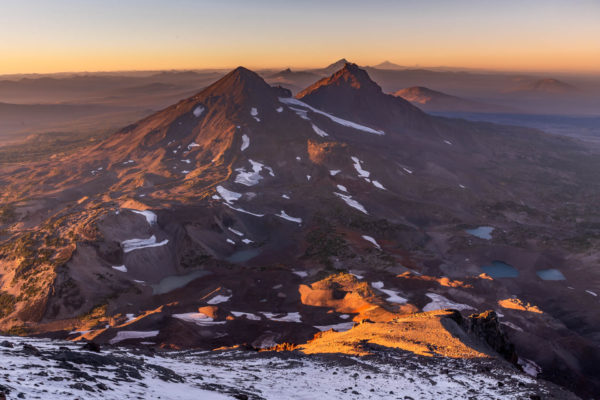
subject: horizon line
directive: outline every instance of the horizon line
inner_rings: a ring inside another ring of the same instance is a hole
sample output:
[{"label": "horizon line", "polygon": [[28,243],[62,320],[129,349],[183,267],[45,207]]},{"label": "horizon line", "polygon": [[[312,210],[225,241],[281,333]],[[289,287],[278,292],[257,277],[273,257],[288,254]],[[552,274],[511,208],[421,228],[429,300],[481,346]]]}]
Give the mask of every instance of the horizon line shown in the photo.
[{"label": "horizon line", "polygon": [[[219,66],[168,68],[128,69],[124,68],[89,70],[67,70],[43,72],[22,72],[0,73],[0,77],[34,75],[44,76],[53,75],[103,74],[168,72],[231,71],[239,67],[243,67],[256,72],[269,71],[281,71],[289,69],[295,72],[299,71],[320,70],[324,69],[342,60],[347,60],[347,62],[356,64],[361,68],[371,68],[390,71],[417,70],[448,69],[446,72],[500,73],[505,74],[546,74],[550,73],[565,74],[600,75],[600,71],[593,69],[569,69],[559,68],[555,69],[531,68],[508,68],[474,67],[446,65],[422,65],[418,64],[410,65],[403,65],[390,60],[386,60],[374,65],[363,65],[344,58],[324,66],[294,67],[290,65],[282,66],[249,67],[242,64],[231,66]],[[380,63],[389,63],[397,65],[399,68],[376,68]]]}]

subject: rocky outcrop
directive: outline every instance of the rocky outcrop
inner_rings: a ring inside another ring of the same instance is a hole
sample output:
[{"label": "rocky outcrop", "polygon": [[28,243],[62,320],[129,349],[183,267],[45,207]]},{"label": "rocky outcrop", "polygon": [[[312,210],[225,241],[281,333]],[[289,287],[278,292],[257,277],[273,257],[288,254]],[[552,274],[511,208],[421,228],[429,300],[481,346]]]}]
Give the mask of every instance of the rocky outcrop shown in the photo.
[{"label": "rocky outcrop", "polygon": [[514,345],[510,342],[501,328],[497,315],[494,311],[489,310],[482,313],[476,314],[472,314],[466,318],[462,318],[461,324],[467,333],[473,334],[488,344],[494,350],[512,364],[517,365],[518,356],[517,356]]}]

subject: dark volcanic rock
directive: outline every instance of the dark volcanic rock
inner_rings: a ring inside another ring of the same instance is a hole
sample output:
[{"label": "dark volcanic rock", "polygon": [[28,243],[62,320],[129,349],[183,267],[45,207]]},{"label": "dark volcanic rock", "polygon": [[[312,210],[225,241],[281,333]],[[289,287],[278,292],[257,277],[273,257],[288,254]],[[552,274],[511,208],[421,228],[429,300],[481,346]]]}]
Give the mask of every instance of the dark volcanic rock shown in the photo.
[{"label": "dark volcanic rock", "polygon": [[467,318],[462,320],[462,324],[466,331],[475,335],[483,340],[493,349],[514,365],[517,365],[518,357],[516,353],[514,345],[510,342],[501,328],[497,315],[494,311],[489,310],[479,314],[472,314]]}]

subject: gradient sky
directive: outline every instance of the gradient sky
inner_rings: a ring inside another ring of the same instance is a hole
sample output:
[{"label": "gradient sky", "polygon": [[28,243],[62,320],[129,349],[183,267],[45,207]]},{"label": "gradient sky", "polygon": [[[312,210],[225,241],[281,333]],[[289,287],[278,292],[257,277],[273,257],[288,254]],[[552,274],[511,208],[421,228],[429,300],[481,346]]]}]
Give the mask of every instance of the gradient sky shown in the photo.
[{"label": "gradient sky", "polygon": [[581,71],[600,72],[600,0],[506,0],[502,1],[468,0],[443,1],[439,0],[355,0],[228,0],[0,0],[0,74],[39,72],[217,68],[227,68],[242,65],[252,68],[273,67],[310,67],[323,66],[343,57],[363,65],[371,65],[387,60],[403,65],[480,67],[497,69]]}]

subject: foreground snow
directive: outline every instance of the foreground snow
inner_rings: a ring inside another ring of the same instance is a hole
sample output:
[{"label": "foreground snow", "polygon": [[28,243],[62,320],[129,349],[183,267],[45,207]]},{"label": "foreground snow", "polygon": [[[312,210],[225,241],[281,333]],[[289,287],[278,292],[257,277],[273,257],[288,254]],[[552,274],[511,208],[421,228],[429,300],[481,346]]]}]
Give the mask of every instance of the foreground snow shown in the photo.
[{"label": "foreground snow", "polygon": [[543,381],[539,381],[497,360],[491,359],[457,359],[422,357],[396,351],[377,351],[369,357],[353,357],[341,355],[308,356],[287,352],[282,353],[246,351],[207,352],[189,351],[154,353],[146,346],[135,349],[105,347],[100,353],[82,350],[81,344],[43,339],[7,337],[0,339],[0,372],[4,377],[2,387],[8,398],[45,399],[201,399],[205,400],[226,399],[358,399],[446,399],[450,398],[512,399],[531,398],[532,394],[544,398],[576,399],[573,395]]}]

